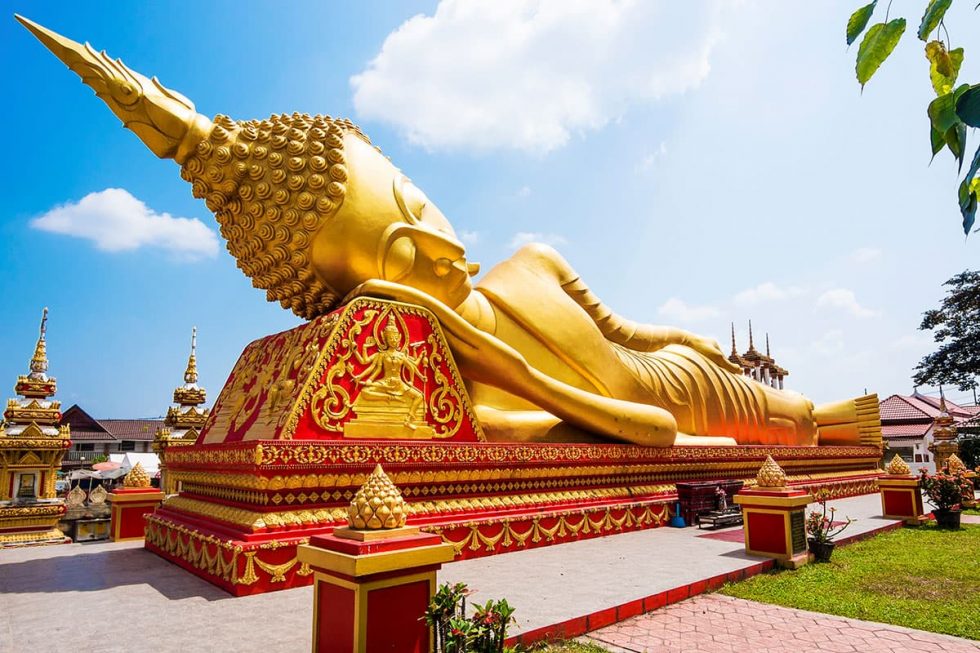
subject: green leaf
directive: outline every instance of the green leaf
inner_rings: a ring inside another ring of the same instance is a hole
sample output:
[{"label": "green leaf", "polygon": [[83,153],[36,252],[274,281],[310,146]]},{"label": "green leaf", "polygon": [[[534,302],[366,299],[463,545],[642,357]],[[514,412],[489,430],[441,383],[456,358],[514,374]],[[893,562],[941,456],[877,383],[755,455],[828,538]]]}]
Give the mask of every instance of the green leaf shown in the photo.
[{"label": "green leaf", "polygon": [[948,147],[951,152],[958,161],[958,170],[961,170],[964,158],[966,139],[966,125],[958,121],[952,126],[947,131],[944,136]]},{"label": "green leaf", "polygon": [[928,106],[927,112],[933,126],[938,131],[944,134],[948,132],[951,127],[960,122],[960,120],[956,112],[956,104],[961,95],[965,93],[969,86],[964,84],[952,92],[940,96],[933,100]]},{"label": "green leaf", "polygon": [[939,132],[933,127],[930,124],[930,137],[932,153],[932,158],[934,158],[937,153],[942,150],[946,143],[943,133]]},{"label": "green leaf", "polygon": [[904,18],[898,18],[887,23],[879,23],[872,26],[865,35],[859,47],[857,56],[856,69],[857,78],[863,89],[863,87],[894,49],[905,30],[906,22]]},{"label": "green leaf", "polygon": [[980,180],[976,179],[970,180],[969,177],[960,184],[959,191],[959,206],[963,220],[962,224],[965,234],[968,236],[975,222],[978,202],[978,198],[977,194],[980,189]]},{"label": "green leaf", "polygon": [[846,33],[846,39],[848,47],[852,44],[865,28],[875,8],[877,0],[875,0],[869,4],[856,10],[850,17],[847,24]]},{"label": "green leaf", "polygon": [[950,5],[952,0],[930,0],[924,14],[918,30],[918,38],[923,41],[927,40],[932,31],[936,29]]},{"label": "green leaf", "polygon": [[980,127],[980,83],[970,87],[957,97],[955,105],[955,112],[959,119],[971,127]]},{"label": "green leaf", "polygon": [[933,41],[926,45],[926,57],[930,62],[930,80],[937,95],[943,95],[953,90],[964,56],[963,47],[947,52],[944,45],[941,41]]}]

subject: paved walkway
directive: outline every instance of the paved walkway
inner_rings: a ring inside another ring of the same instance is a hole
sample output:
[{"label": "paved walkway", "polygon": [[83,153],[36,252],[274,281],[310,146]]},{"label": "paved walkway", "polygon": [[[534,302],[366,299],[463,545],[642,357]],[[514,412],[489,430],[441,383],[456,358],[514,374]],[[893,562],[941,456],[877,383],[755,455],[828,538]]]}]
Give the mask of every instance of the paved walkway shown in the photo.
[{"label": "paved walkway", "polygon": [[[515,635],[578,619],[725,574],[736,573],[759,565],[765,558],[745,555],[740,527],[716,531],[664,527],[457,562],[444,567],[439,576],[441,582],[466,582],[476,593],[472,600],[482,603],[489,599],[505,598],[517,609]],[[857,519],[843,534],[850,537],[899,523],[881,518],[880,495],[874,494],[834,501],[827,504],[837,508],[837,518],[851,517]],[[583,632],[582,628],[570,630],[575,636]]]},{"label": "paved walkway", "polygon": [[[79,652],[188,651],[234,650],[244,652],[306,651],[310,642],[312,591],[309,587],[254,596],[235,598],[147,551],[137,542],[76,544],[61,546],[0,550],[0,651],[43,653],[68,649]],[[745,556],[740,543],[706,536],[697,529],[658,528],[450,564],[439,574],[442,581],[463,580],[478,592],[472,599],[506,598],[517,608],[518,632],[525,632],[598,612],[600,621],[589,621],[590,629],[611,623],[608,608],[633,602],[633,616],[643,611],[642,597],[658,596],[680,586],[759,565],[762,559]],[[836,501],[839,515],[859,518],[847,533],[858,533],[890,524],[881,518],[878,495]],[[702,599],[677,605],[699,605]]]},{"label": "paved walkway", "polygon": [[614,653],[636,652],[735,653],[831,652],[848,653],[880,652],[907,653],[917,652],[976,653],[980,650],[980,643],[953,637],[888,625],[769,605],[721,595],[703,595],[599,630],[580,639],[600,646]]}]

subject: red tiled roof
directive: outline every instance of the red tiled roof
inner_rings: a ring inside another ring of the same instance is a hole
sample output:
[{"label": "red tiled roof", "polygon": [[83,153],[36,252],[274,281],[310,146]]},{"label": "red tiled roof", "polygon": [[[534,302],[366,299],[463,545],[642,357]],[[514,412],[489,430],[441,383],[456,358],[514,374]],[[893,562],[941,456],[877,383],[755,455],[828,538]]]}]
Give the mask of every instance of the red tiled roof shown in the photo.
[{"label": "red tiled roof", "polygon": [[[891,421],[931,421],[940,414],[939,405],[939,399],[917,394],[906,396],[894,394],[881,401],[880,406],[881,419],[883,423]],[[948,412],[954,419],[961,420],[976,414],[978,407],[963,407],[947,400],[946,403]]]},{"label": "red tiled roof", "polygon": [[71,439],[73,443],[81,442],[102,441],[114,441],[117,439],[105,431],[97,431],[85,429],[76,429],[72,428],[70,434]]},{"label": "red tiled roof", "polygon": [[107,431],[119,440],[152,441],[157,430],[164,426],[164,419],[99,419],[99,423],[104,426]]},{"label": "red tiled roof", "polygon": [[907,437],[922,437],[932,426],[931,422],[923,424],[888,424],[882,425],[882,435],[884,438]]}]

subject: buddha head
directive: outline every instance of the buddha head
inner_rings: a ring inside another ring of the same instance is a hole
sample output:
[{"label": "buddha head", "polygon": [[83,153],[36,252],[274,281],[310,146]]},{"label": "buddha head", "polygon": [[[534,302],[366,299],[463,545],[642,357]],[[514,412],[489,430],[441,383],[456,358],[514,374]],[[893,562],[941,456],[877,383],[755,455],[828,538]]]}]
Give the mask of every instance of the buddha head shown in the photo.
[{"label": "buddha head", "polygon": [[202,199],[214,214],[232,255],[254,286],[267,290],[267,297],[307,319],[330,312],[345,295],[367,280],[380,279],[414,287],[455,308],[469,295],[470,277],[479,267],[466,263],[464,249],[444,215],[348,120],[299,113],[275,115],[263,120],[237,121],[221,114],[211,120],[197,113],[188,99],[103,54],[18,17],[48,48],[82,78],[157,156],[176,159],[195,196]]}]

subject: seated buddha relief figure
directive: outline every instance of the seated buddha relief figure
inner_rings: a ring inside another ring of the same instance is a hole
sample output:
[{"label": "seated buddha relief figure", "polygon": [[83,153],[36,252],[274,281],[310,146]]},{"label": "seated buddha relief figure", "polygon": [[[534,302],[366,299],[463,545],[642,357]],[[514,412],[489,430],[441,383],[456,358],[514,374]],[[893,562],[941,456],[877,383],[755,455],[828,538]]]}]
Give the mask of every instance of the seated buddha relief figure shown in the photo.
[{"label": "seated buddha relief figure", "polygon": [[621,318],[599,300],[559,253],[546,245],[527,245],[473,282],[479,267],[466,259],[466,251],[445,214],[348,120],[304,114],[276,115],[264,120],[237,121],[220,115],[211,120],[197,113],[188,99],[94,51],[21,18],[26,27],[71,68],[158,157],[175,159],[185,180],[214,213],[237,264],[268,296],[307,320],[315,318],[358,296],[395,299],[428,308],[439,320],[487,437],[492,440],[541,441],[617,441],[652,446],[711,444],[856,445],[877,420],[871,397],[817,406],[800,394],[771,388],[741,374],[713,340],[677,328],[640,324]]}]

